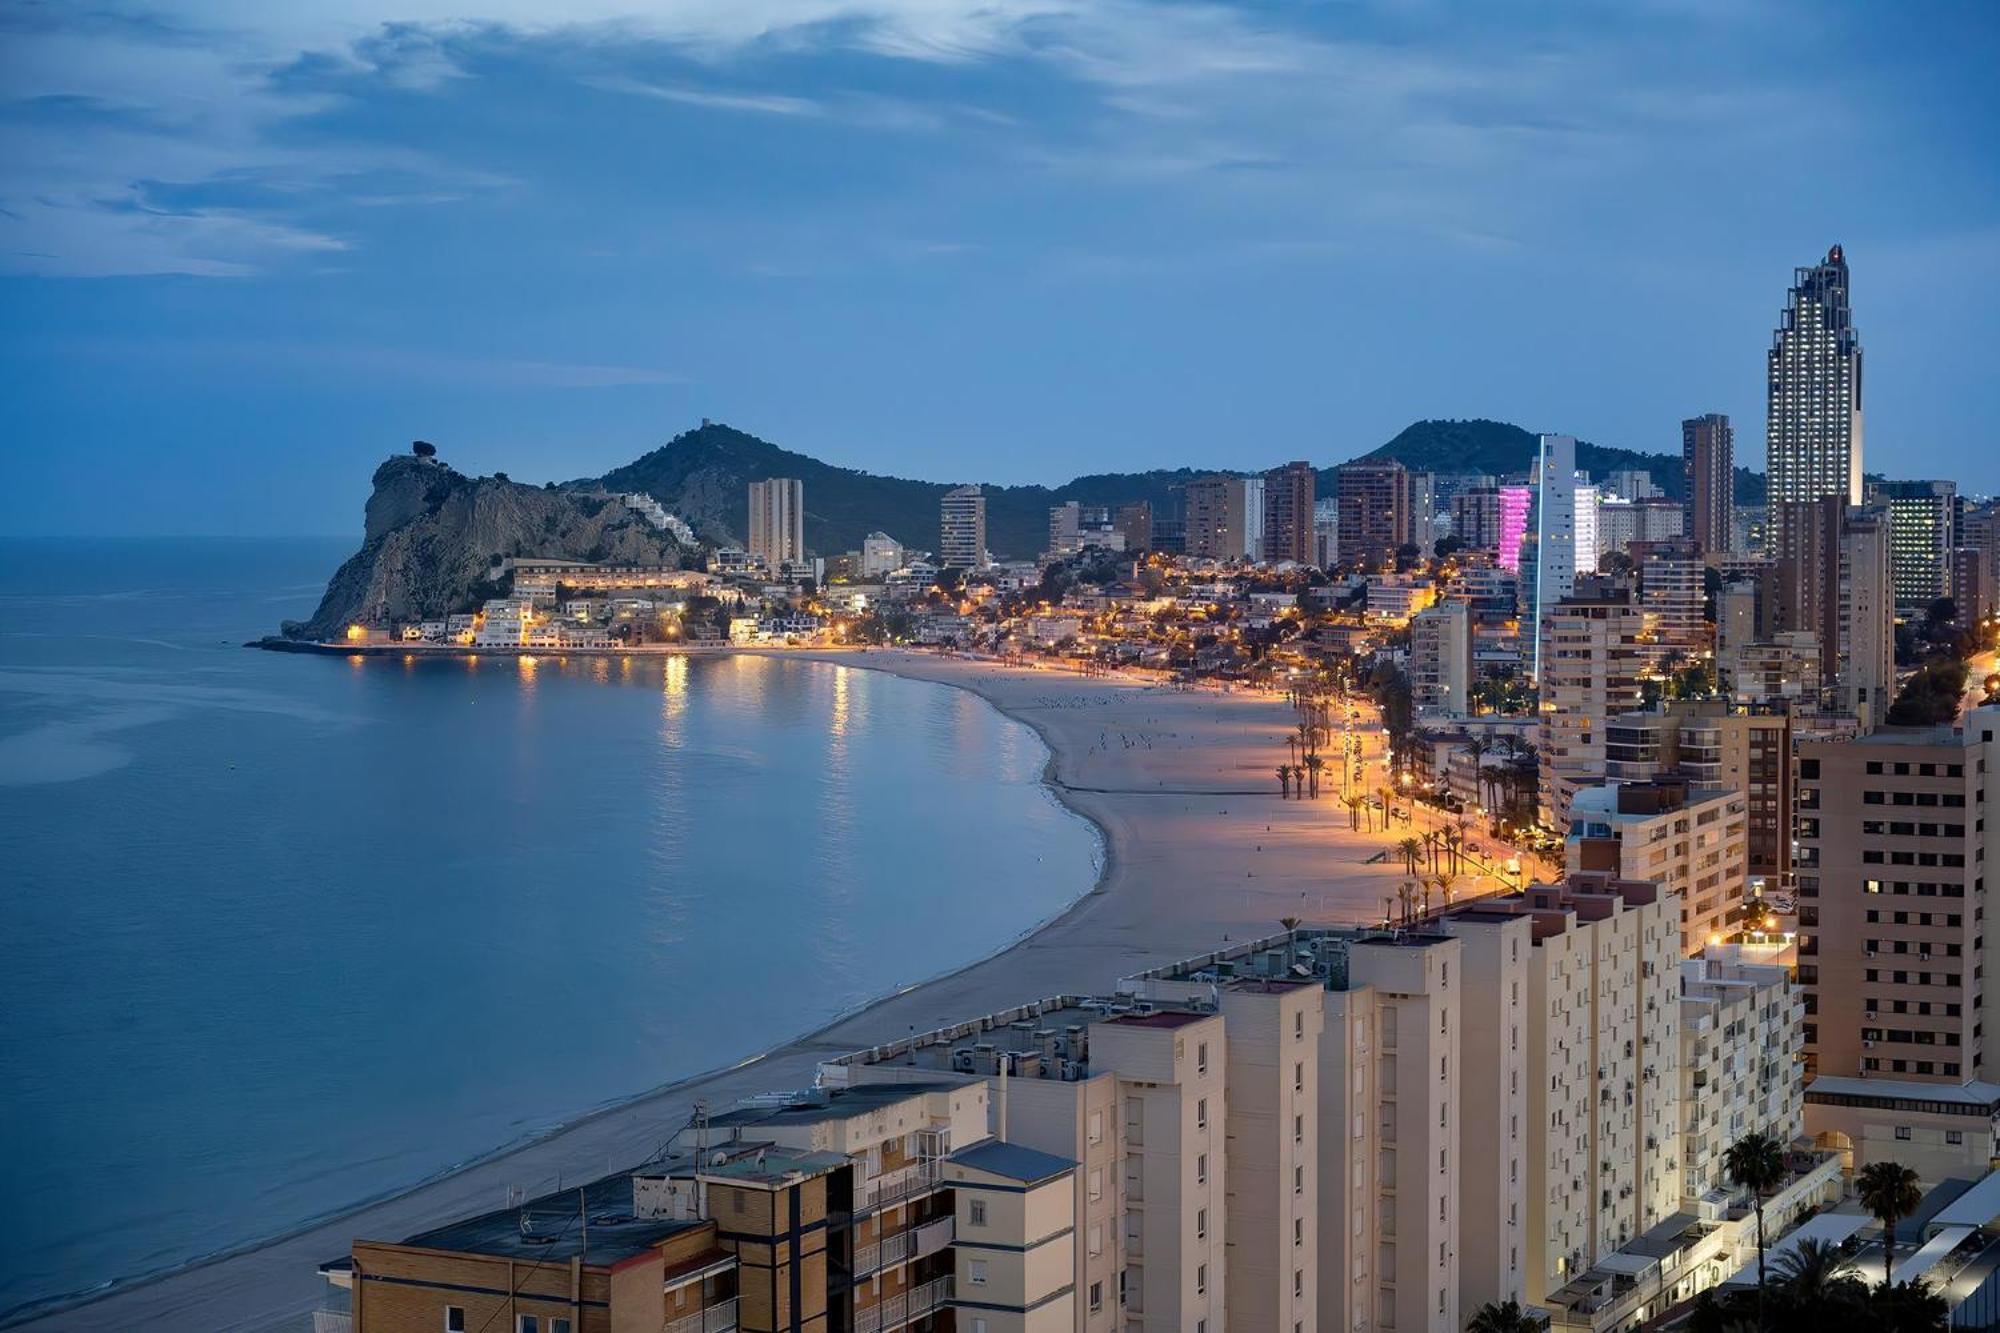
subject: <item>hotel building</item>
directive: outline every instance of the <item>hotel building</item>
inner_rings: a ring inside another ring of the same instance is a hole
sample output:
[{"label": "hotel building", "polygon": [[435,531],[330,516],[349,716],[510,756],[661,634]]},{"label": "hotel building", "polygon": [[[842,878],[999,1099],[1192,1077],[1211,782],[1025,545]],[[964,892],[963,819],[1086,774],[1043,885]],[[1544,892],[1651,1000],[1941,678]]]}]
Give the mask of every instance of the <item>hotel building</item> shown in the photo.
[{"label": "hotel building", "polygon": [[1432,605],[1410,619],[1410,679],[1413,705],[1419,710],[1450,717],[1463,717],[1469,710],[1469,693],[1473,680],[1473,659],[1472,606],[1465,600],[1451,600]]},{"label": "hotel building", "polygon": [[1734,471],[1733,430],[1727,415],[1712,413],[1682,422],[1685,510],[1683,532],[1705,552],[1727,551],[1734,547],[1733,520]]},{"label": "hotel building", "polygon": [[941,568],[984,569],[990,562],[987,549],[986,516],[986,499],[980,486],[973,484],[956,487],[946,492],[941,502],[939,564]]},{"label": "hotel building", "polygon": [[773,574],[781,573],[787,565],[801,565],[806,557],[803,529],[803,485],[798,479],[775,478],[748,483],[748,553]]},{"label": "hotel building", "polygon": [[1642,701],[1641,677],[1653,667],[1658,652],[1649,637],[1646,617],[1625,589],[1602,582],[1543,609],[1537,641],[1542,647],[1539,751],[1543,824],[1556,831],[1567,829],[1573,792],[1602,780],[1606,759],[1606,726],[1611,717],[1637,709]]},{"label": "hotel building", "polygon": [[1957,544],[1956,525],[1958,502],[1956,483],[1948,480],[1876,482],[1869,486],[1868,501],[1885,507],[1888,514],[1890,557],[1895,604],[1899,609],[1920,613],[1937,599],[1951,595],[1952,551]]},{"label": "hotel building", "polygon": [[1308,565],[1314,563],[1314,517],[1316,472],[1309,462],[1290,462],[1266,473],[1263,479],[1262,560],[1273,563],[1288,561]]},{"label": "hotel building", "polygon": [[1862,351],[1850,308],[1848,268],[1841,247],[1836,244],[1819,265],[1798,268],[1767,358],[1767,551],[1786,569],[1788,580],[1809,577],[1814,567],[1810,546],[1801,540],[1800,507],[1831,497],[1848,506],[1862,501],[1863,455]]},{"label": "hotel building", "polygon": [[1682,953],[1692,956],[1736,927],[1747,898],[1747,796],[1737,789],[1691,787],[1684,779],[1666,778],[1583,788],[1574,795],[1565,849],[1569,870],[1603,872],[1622,879],[1651,881],[1668,894],[1676,906]]},{"label": "hotel building", "polygon": [[1351,462],[1336,469],[1336,498],[1338,506],[1338,550],[1340,563],[1352,566],[1383,566],[1392,564],[1396,550],[1412,540],[1408,473],[1399,462]]}]

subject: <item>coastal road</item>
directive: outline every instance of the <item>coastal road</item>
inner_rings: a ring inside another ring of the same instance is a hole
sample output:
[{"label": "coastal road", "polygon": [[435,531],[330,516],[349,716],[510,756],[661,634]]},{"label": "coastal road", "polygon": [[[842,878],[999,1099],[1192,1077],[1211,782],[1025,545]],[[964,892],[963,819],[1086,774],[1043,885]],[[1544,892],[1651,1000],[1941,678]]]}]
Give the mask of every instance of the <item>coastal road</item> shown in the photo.
[{"label": "coastal road", "polygon": [[[1051,994],[1109,989],[1121,976],[1247,938],[1276,934],[1283,916],[1332,925],[1374,922],[1404,877],[1398,857],[1370,860],[1401,835],[1349,830],[1346,810],[1334,799],[1281,800],[1275,775],[1294,716],[1282,699],[1256,693],[1217,693],[881,650],[821,655],[845,667],[879,669],[968,689],[1037,730],[1051,749],[1050,777],[1061,800],[1105,831],[1108,864],[1099,883],[1059,917],[979,963],[938,978],[920,957],[903,961],[884,979],[890,998],[727,1070],[683,1081],[575,1123],[557,1134],[398,1195],[302,1228],[269,1244],[114,1292],[96,1301],[27,1324],[37,1329],[305,1329],[326,1290],[314,1271],[320,1262],[346,1254],[355,1238],[399,1239],[457,1217],[502,1207],[510,1187],[538,1190],[590,1178],[643,1160],[688,1116],[697,1097],[720,1109],[755,1093],[807,1086],[823,1058]],[[950,892],[949,867],[912,868]],[[977,855],[976,831],[968,834],[968,854]]]}]

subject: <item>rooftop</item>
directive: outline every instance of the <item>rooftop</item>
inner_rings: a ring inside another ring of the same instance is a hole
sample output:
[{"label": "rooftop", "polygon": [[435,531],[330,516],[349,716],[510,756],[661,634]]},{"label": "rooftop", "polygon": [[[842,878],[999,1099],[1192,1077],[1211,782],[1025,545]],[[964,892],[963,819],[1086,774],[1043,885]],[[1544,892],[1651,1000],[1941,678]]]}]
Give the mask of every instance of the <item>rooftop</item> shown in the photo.
[{"label": "rooftop", "polygon": [[810,1090],[784,1102],[742,1105],[714,1116],[709,1123],[714,1127],[739,1129],[754,1126],[810,1125],[870,1114],[884,1107],[935,1091],[948,1091],[961,1085],[953,1079],[940,1081],[866,1085],[832,1090]]},{"label": "rooftop", "polygon": [[402,1244],[418,1248],[546,1262],[566,1262],[574,1257],[593,1267],[607,1267],[643,1253],[677,1233],[709,1224],[695,1220],[634,1217],[631,1174],[618,1173],[581,1186],[456,1222],[408,1238]]},{"label": "rooftop", "polygon": [[953,1154],[948,1160],[973,1169],[1033,1185],[1057,1177],[1074,1169],[1076,1164],[1073,1160],[997,1139],[989,1139]]}]

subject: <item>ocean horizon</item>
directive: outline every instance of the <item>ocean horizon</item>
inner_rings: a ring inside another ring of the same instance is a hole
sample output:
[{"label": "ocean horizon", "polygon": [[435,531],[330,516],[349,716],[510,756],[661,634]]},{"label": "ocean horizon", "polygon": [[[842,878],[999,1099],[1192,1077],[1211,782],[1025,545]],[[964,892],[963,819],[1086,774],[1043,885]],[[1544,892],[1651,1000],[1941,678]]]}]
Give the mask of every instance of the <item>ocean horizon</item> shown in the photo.
[{"label": "ocean horizon", "polygon": [[1103,862],[1098,830],[1056,801],[1041,779],[1048,752],[1034,733],[965,691],[866,670],[761,656],[414,661],[259,653],[241,645],[309,612],[350,543],[337,539],[157,538],[0,540],[0,1007],[0,1057],[14,1076],[0,1106],[8,1216],[0,1316],[244,1246],[541,1136],[580,1116],[766,1048],[886,993],[985,956],[1089,891]]}]

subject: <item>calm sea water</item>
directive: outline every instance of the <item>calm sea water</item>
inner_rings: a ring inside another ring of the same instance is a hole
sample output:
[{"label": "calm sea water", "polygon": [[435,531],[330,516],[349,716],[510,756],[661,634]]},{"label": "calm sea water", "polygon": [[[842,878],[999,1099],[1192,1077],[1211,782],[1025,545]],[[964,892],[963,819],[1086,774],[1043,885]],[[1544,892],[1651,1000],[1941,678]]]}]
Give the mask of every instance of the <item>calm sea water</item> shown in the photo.
[{"label": "calm sea water", "polygon": [[1089,888],[1099,854],[1094,830],[1056,804],[1037,781],[1046,753],[1034,734],[962,692],[859,670],[753,658],[402,663],[253,653],[236,645],[310,609],[344,546],[329,542],[138,541],[103,543],[0,542],[0,1071],[0,1310],[188,1260],[436,1173],[598,1106],[755,1051],[891,988],[982,955]]}]

